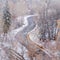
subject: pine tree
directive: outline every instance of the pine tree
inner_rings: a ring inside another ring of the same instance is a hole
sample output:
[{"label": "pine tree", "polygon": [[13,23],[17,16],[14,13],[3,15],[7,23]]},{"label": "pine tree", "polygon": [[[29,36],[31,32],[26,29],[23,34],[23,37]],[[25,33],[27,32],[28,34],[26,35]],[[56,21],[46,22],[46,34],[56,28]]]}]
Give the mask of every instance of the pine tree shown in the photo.
[{"label": "pine tree", "polygon": [[3,32],[6,33],[7,33],[11,24],[11,15],[9,11],[8,4],[7,2],[5,9],[4,7],[3,16],[4,21]]}]

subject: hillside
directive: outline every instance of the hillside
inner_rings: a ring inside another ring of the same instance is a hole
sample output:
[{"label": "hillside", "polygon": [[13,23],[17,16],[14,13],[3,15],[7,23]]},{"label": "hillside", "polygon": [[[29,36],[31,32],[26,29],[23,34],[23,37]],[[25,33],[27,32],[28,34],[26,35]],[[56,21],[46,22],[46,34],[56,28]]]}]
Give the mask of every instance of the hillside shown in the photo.
[{"label": "hillside", "polygon": [[0,0],[0,60],[60,60],[60,9],[59,4],[60,6],[60,0]]}]

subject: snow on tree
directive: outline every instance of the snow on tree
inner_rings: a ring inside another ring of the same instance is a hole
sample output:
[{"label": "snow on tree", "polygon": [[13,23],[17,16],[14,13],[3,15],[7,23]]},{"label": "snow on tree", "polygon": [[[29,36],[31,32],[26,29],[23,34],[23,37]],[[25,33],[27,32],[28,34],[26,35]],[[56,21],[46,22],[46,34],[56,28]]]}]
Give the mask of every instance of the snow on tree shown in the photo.
[{"label": "snow on tree", "polygon": [[3,17],[4,21],[3,32],[6,33],[7,33],[11,24],[11,15],[9,11],[8,4],[8,3],[7,1],[5,8],[4,6]]}]

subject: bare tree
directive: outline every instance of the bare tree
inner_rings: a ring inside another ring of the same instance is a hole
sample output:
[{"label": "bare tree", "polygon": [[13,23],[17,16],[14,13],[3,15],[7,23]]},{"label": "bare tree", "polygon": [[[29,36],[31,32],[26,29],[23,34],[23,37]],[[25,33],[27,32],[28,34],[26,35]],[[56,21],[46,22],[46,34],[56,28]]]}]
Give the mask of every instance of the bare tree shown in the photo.
[{"label": "bare tree", "polygon": [[41,33],[40,39],[44,40],[48,40],[46,39],[51,40],[56,40],[56,34],[57,36],[56,30],[57,26],[56,17],[56,10],[53,8],[52,10],[50,4],[51,4],[51,0],[47,0],[45,1],[46,5],[44,8],[41,9],[43,9],[41,13],[40,11],[40,20],[39,18],[40,24],[39,22],[40,26],[39,24],[40,29],[40,33]]}]

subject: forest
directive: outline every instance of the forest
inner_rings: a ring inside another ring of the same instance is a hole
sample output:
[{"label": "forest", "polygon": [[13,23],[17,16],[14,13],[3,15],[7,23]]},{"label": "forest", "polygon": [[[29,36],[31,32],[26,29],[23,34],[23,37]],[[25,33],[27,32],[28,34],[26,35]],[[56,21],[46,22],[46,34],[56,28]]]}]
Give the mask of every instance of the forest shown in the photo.
[{"label": "forest", "polygon": [[59,4],[60,6],[60,0],[0,0],[0,60],[60,60],[60,9]]}]

